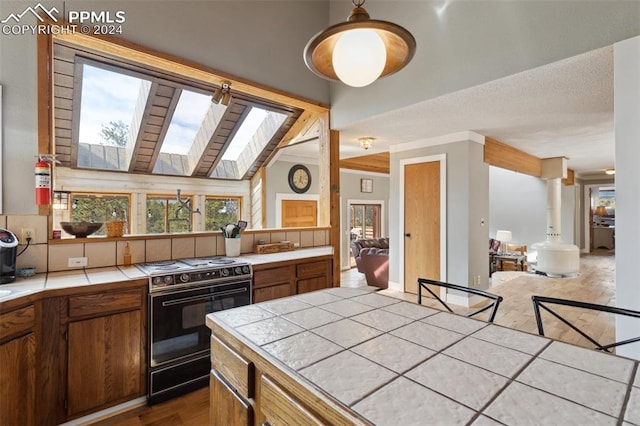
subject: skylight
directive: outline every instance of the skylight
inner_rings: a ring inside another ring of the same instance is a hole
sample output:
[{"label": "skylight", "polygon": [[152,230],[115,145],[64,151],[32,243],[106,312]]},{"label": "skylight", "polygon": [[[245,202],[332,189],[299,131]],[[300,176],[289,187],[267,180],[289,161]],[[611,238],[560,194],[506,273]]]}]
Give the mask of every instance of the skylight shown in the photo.
[{"label": "skylight", "polygon": [[211,96],[208,96],[187,90],[183,90],[181,94],[166,135],[161,149],[161,153],[187,155],[193,144],[197,133],[201,126],[209,108],[211,107]]},{"label": "skylight", "polygon": [[128,142],[130,127],[138,99],[141,93],[141,88],[146,80],[84,64],[82,77],[82,91],[79,133],[79,142],[86,144],[125,147]]},{"label": "skylight", "polygon": [[251,111],[249,112],[231,141],[224,154],[220,162],[212,174],[212,177],[240,179],[242,178],[287,118],[286,114],[271,111],[257,107],[252,107]]}]

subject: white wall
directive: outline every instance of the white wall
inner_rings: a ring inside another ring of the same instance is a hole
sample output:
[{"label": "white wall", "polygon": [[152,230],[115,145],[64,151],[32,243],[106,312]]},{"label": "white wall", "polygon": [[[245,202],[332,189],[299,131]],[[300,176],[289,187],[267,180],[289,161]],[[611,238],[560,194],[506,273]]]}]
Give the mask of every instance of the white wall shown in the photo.
[{"label": "white wall", "polygon": [[[525,244],[529,247],[534,243],[544,241],[546,237],[546,180],[497,167],[490,166],[490,188],[489,193],[490,205],[489,236],[494,238],[498,229],[511,230],[513,237],[512,244]],[[561,195],[562,212],[561,217],[561,235],[564,242],[575,243],[575,216],[576,200],[574,186],[562,186]]]},{"label": "white wall", "polygon": [[[180,57],[230,74],[325,103],[329,100],[329,84],[308,71],[301,57],[306,41],[327,24],[329,10],[327,1],[146,1],[97,1],[46,1],[46,7],[56,6],[58,10],[125,11],[122,38],[149,48]],[[37,110],[36,37],[32,35],[4,35],[0,36],[0,83],[3,87],[4,163],[3,174],[4,210],[5,214],[28,214],[37,213],[33,195],[33,170],[37,153]],[[0,0],[0,19],[34,5],[33,1],[12,1]],[[29,16],[26,23],[35,24],[35,17]]]},{"label": "white wall", "polygon": [[[404,220],[400,215],[399,208],[403,194],[400,184],[401,160],[405,159],[442,154],[446,154],[446,195],[447,223],[446,236],[447,247],[446,254],[446,281],[461,285],[472,285],[474,276],[480,275],[481,279],[478,287],[488,287],[487,235],[486,224],[482,225],[482,219],[489,218],[489,174],[488,167],[483,161],[483,145],[477,142],[477,138],[485,139],[478,134],[476,139],[465,135],[473,132],[463,132],[463,134],[451,135],[392,147],[391,152],[389,227],[390,247],[390,265],[389,278],[391,283],[404,287],[403,278],[404,259],[400,258],[400,245],[405,243],[402,233]],[[408,146],[415,147],[408,150]]]},{"label": "white wall", "polygon": [[[636,37],[614,45],[614,114],[616,150],[616,302],[618,307],[640,310],[640,281],[638,277],[638,265],[640,265],[640,174],[640,151],[639,147],[640,135],[640,37]],[[640,327],[637,319],[625,319],[619,318],[616,323],[616,339],[625,339],[638,336]],[[617,349],[618,354],[640,359],[640,342]]]},{"label": "white wall", "polygon": [[[340,174],[341,217],[341,239],[343,243],[341,253],[341,268],[349,268],[350,249],[349,230],[349,201],[360,200],[365,202],[370,200],[383,201],[383,208],[381,220],[382,234],[383,237],[388,236],[389,224],[388,220],[389,216],[389,186],[390,180],[388,175],[378,174],[369,174],[351,170],[341,169]],[[372,179],[373,183],[373,193],[364,193],[360,192],[360,178]]]},{"label": "white wall", "polygon": [[[374,115],[434,98],[440,95],[470,87],[593,50],[640,34],[640,2],[615,0],[517,1],[487,0],[483,1],[393,1],[374,0],[364,4],[371,18],[391,21],[407,28],[416,38],[417,50],[413,60],[399,73],[386,77],[367,87],[354,89],[342,84],[331,83],[331,122],[335,129]],[[349,1],[331,0],[331,24],[345,21],[352,6]]]}]

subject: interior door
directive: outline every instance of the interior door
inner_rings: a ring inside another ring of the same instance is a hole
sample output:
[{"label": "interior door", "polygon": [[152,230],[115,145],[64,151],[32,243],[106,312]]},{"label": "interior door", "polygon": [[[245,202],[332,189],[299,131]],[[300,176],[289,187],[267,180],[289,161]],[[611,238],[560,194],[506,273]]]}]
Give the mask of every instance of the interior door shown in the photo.
[{"label": "interior door", "polygon": [[433,161],[420,163],[404,165],[404,233],[405,292],[417,294],[417,277],[440,280],[440,209],[440,161]]},{"label": "interior door", "polygon": [[282,228],[295,227],[313,227],[317,226],[317,202],[314,200],[282,200]]}]

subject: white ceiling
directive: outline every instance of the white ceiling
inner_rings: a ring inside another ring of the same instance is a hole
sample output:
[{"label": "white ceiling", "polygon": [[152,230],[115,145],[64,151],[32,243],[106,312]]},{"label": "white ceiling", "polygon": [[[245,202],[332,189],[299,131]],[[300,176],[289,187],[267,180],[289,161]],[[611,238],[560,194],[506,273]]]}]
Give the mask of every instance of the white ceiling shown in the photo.
[{"label": "white ceiling", "polygon": [[[614,166],[613,103],[613,46],[593,51],[477,86],[445,95],[361,121],[340,129],[340,157],[345,158],[386,151],[393,145],[469,130],[491,137],[541,158],[564,156],[569,158],[568,166],[580,174],[589,174]],[[376,138],[374,148],[364,152],[358,145],[357,137],[372,136]],[[304,151],[318,153],[306,144],[295,155],[306,156]]]}]

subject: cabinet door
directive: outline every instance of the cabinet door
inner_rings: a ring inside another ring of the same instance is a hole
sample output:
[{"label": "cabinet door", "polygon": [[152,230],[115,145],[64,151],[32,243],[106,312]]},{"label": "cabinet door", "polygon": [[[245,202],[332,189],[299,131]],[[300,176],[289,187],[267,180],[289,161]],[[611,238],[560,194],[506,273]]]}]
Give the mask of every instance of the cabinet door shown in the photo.
[{"label": "cabinet door", "polygon": [[141,375],[141,312],[139,310],[68,323],[68,409],[67,414],[71,416],[92,409],[140,395],[143,390]]},{"label": "cabinet door", "polygon": [[209,424],[212,426],[248,426],[253,424],[253,409],[251,405],[237,394],[233,389],[222,377],[216,370],[212,370],[210,376],[210,420]]},{"label": "cabinet door", "polygon": [[291,283],[286,283],[284,284],[280,284],[267,287],[258,288],[254,289],[253,294],[253,303],[257,303],[261,302],[275,299],[290,296],[291,294]]},{"label": "cabinet door", "polygon": [[328,287],[327,280],[325,276],[313,278],[308,279],[298,280],[297,286],[297,290],[298,294],[304,293],[317,290],[323,289]]},{"label": "cabinet door", "polygon": [[34,332],[0,345],[0,425],[35,425],[35,393],[36,389],[35,378],[35,360],[36,340]]},{"label": "cabinet door", "polygon": [[261,378],[261,397],[260,408],[265,418],[267,424],[274,425],[317,426],[327,424],[327,422],[322,421],[301,403],[282,389],[268,377],[263,375]]}]

